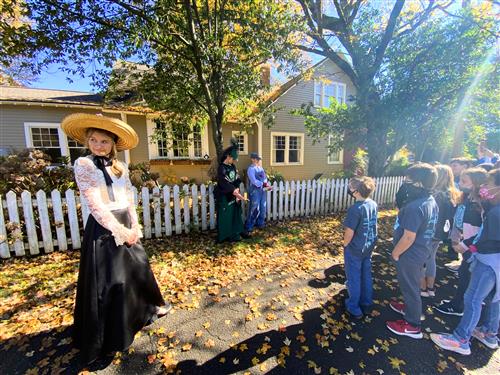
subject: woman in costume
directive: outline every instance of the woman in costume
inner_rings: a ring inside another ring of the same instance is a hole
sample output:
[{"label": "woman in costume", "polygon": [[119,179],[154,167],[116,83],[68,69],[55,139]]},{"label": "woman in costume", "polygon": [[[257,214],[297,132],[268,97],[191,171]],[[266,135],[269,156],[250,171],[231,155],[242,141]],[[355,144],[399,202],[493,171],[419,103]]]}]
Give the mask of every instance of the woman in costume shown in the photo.
[{"label": "woman in costume", "polygon": [[90,214],[85,227],[81,253],[74,316],[74,326],[73,339],[75,346],[80,349],[82,362],[89,363],[107,353],[124,350],[132,344],[135,334],[146,325],[168,312],[171,306],[165,303],[149,264],[148,258],[139,240],[142,235],[137,216],[127,165],[116,159],[117,152],[134,148],[138,143],[138,136],[130,126],[120,120],[97,115],[85,114],[74,114],[65,118],[62,123],[62,128],[69,137],[85,145],[91,151],[89,156],[77,158],[74,167],[75,178],[80,191],[81,202]]},{"label": "woman in costume", "polygon": [[217,242],[221,243],[225,241],[235,242],[241,240],[241,238],[248,238],[249,236],[244,230],[242,215],[241,201],[246,199],[240,192],[239,188],[241,181],[234,163],[238,158],[238,147],[236,143],[232,142],[233,144],[224,151],[221,157],[217,173],[217,185],[215,193],[217,202],[217,227],[218,233]]}]

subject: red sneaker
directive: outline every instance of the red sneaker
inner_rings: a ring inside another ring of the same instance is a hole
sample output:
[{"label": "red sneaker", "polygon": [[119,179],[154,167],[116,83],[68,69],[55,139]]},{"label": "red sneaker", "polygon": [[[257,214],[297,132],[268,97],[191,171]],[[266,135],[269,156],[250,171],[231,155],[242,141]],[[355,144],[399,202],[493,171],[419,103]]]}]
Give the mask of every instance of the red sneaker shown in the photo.
[{"label": "red sneaker", "polygon": [[405,304],[404,303],[400,303],[395,301],[391,301],[389,304],[390,308],[396,312],[402,315],[404,315],[405,308]]},{"label": "red sneaker", "polygon": [[412,338],[419,339],[423,338],[423,335],[419,327],[415,327],[410,324],[404,320],[400,320],[392,321],[386,321],[386,325],[389,330],[398,335],[407,336]]}]

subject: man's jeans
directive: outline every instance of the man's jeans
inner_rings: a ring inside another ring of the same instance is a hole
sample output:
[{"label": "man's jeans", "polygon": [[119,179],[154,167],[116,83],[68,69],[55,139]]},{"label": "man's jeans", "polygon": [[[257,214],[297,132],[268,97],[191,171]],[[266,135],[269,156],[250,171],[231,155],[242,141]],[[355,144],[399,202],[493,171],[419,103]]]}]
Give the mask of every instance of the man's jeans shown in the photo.
[{"label": "man's jeans", "polygon": [[349,296],[345,302],[346,307],[349,312],[354,315],[361,315],[373,304],[373,289],[371,269],[371,257],[369,256],[362,258],[357,257],[351,254],[350,250],[344,250],[344,264],[347,281],[347,288]]},{"label": "man's jeans", "polygon": [[483,326],[485,332],[490,333],[497,334],[499,326],[500,312],[500,301],[495,302],[491,302],[493,296],[495,292],[496,282],[495,273],[491,267],[476,260],[472,267],[470,282],[464,296],[464,313],[459,324],[454,331],[454,335],[459,339],[469,341],[473,331],[476,327],[481,317],[482,302],[485,301],[486,305],[484,307],[485,311],[483,316],[484,322]]},{"label": "man's jeans", "polygon": [[265,220],[267,211],[267,207],[266,192],[262,189],[253,188],[249,190],[249,196],[250,200],[248,213],[245,225],[245,229],[248,233],[253,230],[254,226],[263,227]]}]

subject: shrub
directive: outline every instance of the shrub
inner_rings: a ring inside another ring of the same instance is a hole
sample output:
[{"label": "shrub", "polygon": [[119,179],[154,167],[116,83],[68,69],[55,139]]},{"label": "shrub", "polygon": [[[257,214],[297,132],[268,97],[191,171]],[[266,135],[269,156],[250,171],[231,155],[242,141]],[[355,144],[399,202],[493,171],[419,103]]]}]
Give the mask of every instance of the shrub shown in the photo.
[{"label": "shrub", "polygon": [[275,170],[271,168],[270,170],[266,172],[267,177],[270,184],[274,184],[274,182],[280,183],[278,182],[283,181],[284,181],[284,177],[283,176],[280,172]]},{"label": "shrub", "polygon": [[25,190],[35,195],[38,190],[49,192],[55,189],[62,191],[76,188],[76,184],[74,178],[73,169],[64,164],[53,165],[50,156],[40,150],[32,149],[27,149],[9,155],[0,157],[0,194],[4,195],[11,190],[18,194]]},{"label": "shrub", "polygon": [[411,164],[407,156],[403,156],[399,158],[392,161],[387,167],[385,175],[388,176],[404,176],[406,172],[406,171],[410,165]]},{"label": "shrub", "polygon": [[159,187],[158,180],[160,176],[158,173],[151,172],[151,170],[149,162],[142,162],[144,163],[133,164],[129,164],[129,170],[130,178],[132,185],[139,189],[143,187],[147,187],[151,189],[155,187]]}]

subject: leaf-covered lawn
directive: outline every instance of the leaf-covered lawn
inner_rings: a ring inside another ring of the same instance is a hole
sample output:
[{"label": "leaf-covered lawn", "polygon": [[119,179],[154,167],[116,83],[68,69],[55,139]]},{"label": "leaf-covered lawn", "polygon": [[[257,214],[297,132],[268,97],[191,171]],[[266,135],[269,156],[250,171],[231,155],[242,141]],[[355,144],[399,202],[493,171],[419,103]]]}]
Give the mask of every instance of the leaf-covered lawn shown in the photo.
[{"label": "leaf-covered lawn", "polygon": [[[151,373],[172,372],[210,374],[235,373],[309,373],[326,374],[349,373],[461,373],[481,368],[488,370],[500,365],[499,355],[474,342],[472,356],[465,357],[436,349],[427,336],[430,331],[449,331],[459,320],[437,315],[427,306],[424,341],[394,336],[385,329],[384,320],[399,318],[386,307],[390,299],[398,296],[397,280],[388,255],[395,211],[381,211],[379,225],[380,241],[374,260],[375,309],[360,322],[351,322],[343,312],[343,300],[345,294],[341,247],[342,239],[341,215],[337,215],[272,224],[256,233],[251,240],[236,244],[214,245],[213,233],[197,233],[144,242],[154,271],[164,295],[174,306],[173,313],[140,332],[131,348],[100,363],[101,367],[84,369],[78,364],[77,350],[72,349],[69,328],[71,324],[79,254],[75,252],[59,253],[28,259],[7,260],[0,264],[0,355],[7,360],[0,361],[0,373],[72,373],[103,368],[105,373]],[[453,291],[454,277],[443,269],[444,259],[440,257],[438,271],[438,297],[445,298]]]}]

